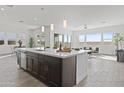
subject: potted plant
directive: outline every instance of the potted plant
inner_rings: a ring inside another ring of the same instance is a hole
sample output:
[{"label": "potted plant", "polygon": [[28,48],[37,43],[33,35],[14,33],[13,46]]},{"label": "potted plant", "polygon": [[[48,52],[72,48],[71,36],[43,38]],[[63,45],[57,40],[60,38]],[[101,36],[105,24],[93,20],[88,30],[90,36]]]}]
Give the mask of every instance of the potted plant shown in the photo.
[{"label": "potted plant", "polygon": [[117,60],[119,62],[123,62],[124,60],[124,56],[123,58],[124,54],[123,46],[124,42],[123,43],[124,39],[124,37],[120,34],[118,33],[117,32],[113,38],[113,42],[116,46],[116,50]]},{"label": "potted plant", "polygon": [[29,40],[29,47],[32,48],[33,48],[34,42],[34,41],[33,37],[30,37]]},{"label": "potted plant", "polygon": [[22,40],[20,40],[18,41],[19,47],[22,47]]},{"label": "potted plant", "polygon": [[[116,46],[116,50],[122,49],[123,47],[124,36],[123,38],[123,35],[122,37],[120,33],[116,33],[113,37],[112,41]],[[120,45],[120,49],[119,47]]]}]

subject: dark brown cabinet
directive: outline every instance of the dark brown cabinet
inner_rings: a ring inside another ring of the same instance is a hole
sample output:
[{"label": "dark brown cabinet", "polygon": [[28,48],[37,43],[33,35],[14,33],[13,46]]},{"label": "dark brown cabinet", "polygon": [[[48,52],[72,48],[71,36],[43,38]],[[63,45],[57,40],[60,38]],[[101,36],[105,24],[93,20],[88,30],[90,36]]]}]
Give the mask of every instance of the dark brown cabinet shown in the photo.
[{"label": "dark brown cabinet", "polygon": [[39,55],[31,53],[27,53],[27,57],[26,55],[27,60],[27,64],[26,68],[27,66],[27,71],[33,75],[34,76],[38,77],[41,81],[45,82],[50,86],[61,86],[61,59],[53,57],[43,55]]},{"label": "dark brown cabinet", "polygon": [[61,63],[59,58],[50,57],[50,56],[39,55],[39,76],[41,81],[43,81],[48,82],[46,83],[50,86],[61,86]]},{"label": "dark brown cabinet", "polygon": [[41,81],[47,82],[48,80],[48,64],[45,60],[44,55],[39,55],[39,77]]},{"label": "dark brown cabinet", "polygon": [[30,72],[31,74],[32,70],[32,58],[29,56],[27,56],[26,61],[27,65],[26,63],[26,70]]},{"label": "dark brown cabinet", "polygon": [[[26,54],[26,67],[25,71],[29,72],[31,75],[35,77],[49,86],[73,86],[75,83],[75,57],[72,57],[65,59],[55,57],[42,54],[40,54],[32,52],[27,51],[25,54]],[[19,65],[20,63],[20,61],[21,57],[18,51],[18,56],[17,54]]]},{"label": "dark brown cabinet", "polygon": [[38,58],[34,58],[36,57],[32,58],[32,74],[35,74],[33,75],[38,76]]},{"label": "dark brown cabinet", "polygon": [[38,76],[38,56],[36,56],[37,54],[34,56],[31,54],[27,54],[26,59],[27,64],[26,65],[28,66],[26,66],[28,73],[29,71],[32,75],[37,76]]},{"label": "dark brown cabinet", "polygon": [[61,59],[49,56],[45,56],[45,59],[48,64],[48,84],[51,86],[61,86]]}]

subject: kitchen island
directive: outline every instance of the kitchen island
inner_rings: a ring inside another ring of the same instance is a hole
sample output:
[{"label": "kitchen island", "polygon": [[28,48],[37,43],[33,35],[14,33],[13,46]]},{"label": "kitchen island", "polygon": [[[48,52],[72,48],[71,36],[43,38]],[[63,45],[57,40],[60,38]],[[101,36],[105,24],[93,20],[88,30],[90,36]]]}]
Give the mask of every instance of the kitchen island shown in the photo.
[{"label": "kitchen island", "polygon": [[76,85],[80,83],[87,75],[87,63],[88,61],[87,52],[90,52],[87,50],[83,50],[77,51],[73,50],[70,52],[58,52],[54,49],[45,49],[45,51],[40,51],[34,48],[18,48],[17,51],[17,60],[20,67],[22,69],[29,73],[36,78],[43,82],[47,85],[49,86],[68,87]]}]

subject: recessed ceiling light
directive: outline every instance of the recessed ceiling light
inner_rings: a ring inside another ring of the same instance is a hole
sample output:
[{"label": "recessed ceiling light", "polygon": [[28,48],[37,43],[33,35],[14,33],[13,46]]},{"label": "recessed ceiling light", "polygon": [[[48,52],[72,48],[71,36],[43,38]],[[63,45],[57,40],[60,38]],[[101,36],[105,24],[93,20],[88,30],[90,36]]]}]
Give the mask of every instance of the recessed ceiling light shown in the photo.
[{"label": "recessed ceiling light", "polygon": [[37,21],[38,20],[35,16],[34,20]]},{"label": "recessed ceiling light", "polygon": [[43,25],[41,28],[42,32],[44,32],[45,27]]},{"label": "recessed ceiling light", "polygon": [[50,24],[50,28],[52,32],[54,29],[54,24]]},{"label": "recessed ceiling light", "polygon": [[104,23],[108,23],[105,21],[101,21],[101,23],[106,24]]},{"label": "recessed ceiling light", "polygon": [[25,21],[22,20],[18,20],[20,21],[16,21],[22,23]]},{"label": "recessed ceiling light", "polygon": [[42,12],[44,9],[45,8],[41,8]]},{"label": "recessed ceiling light", "polygon": [[1,9],[0,7],[1,12],[2,11],[6,10],[2,7]]},{"label": "recessed ceiling light", "polygon": [[67,20],[65,18],[63,21],[63,26],[66,30],[67,26]]}]

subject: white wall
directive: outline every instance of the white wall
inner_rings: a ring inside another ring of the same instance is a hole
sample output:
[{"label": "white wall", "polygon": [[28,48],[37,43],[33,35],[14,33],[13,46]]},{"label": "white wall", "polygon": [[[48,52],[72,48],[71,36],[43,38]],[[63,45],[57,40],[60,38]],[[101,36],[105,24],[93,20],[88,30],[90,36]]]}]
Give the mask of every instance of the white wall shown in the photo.
[{"label": "white wall", "polygon": [[115,54],[115,50],[116,48],[114,44],[106,44],[102,43],[98,44],[86,44],[88,43],[81,44],[79,41],[79,35],[82,34],[86,34],[97,33],[112,32],[117,32],[123,34],[124,34],[124,25],[118,25],[116,26],[105,27],[99,28],[86,30],[76,31],[72,31],[72,47],[76,48],[79,47],[77,48],[90,47],[94,47],[92,48],[99,47],[100,49],[100,53],[105,54],[113,54],[111,55]]},{"label": "white wall", "polygon": [[[28,27],[21,24],[17,24],[19,23],[15,24],[7,22],[6,23],[3,21],[1,22],[0,23],[0,32],[5,32],[5,34],[10,33],[16,33],[17,35],[17,41],[22,37],[19,37],[20,32],[21,33],[24,33],[26,37],[25,38],[24,40],[23,38],[23,45],[26,45],[27,47],[28,40],[27,42],[28,38],[27,40],[28,36],[29,33],[28,32]],[[4,45],[0,45],[0,54],[5,54],[14,52],[13,51],[13,47],[16,45],[8,45],[7,43],[8,41],[6,37],[4,41],[6,43]]]}]

